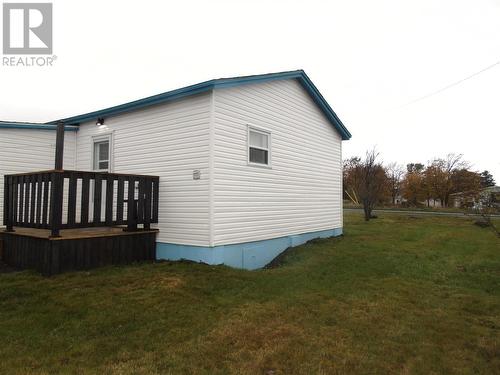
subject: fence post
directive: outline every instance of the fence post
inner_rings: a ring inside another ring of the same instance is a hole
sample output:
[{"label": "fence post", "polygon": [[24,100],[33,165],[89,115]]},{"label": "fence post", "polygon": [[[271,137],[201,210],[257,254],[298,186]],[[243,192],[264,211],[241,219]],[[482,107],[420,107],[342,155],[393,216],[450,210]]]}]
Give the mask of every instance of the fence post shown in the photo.
[{"label": "fence post", "polygon": [[51,172],[51,189],[50,196],[51,194],[50,203],[50,219],[51,237],[60,237],[60,230],[62,222],[63,196],[63,190],[64,178],[63,173],[59,172]]}]

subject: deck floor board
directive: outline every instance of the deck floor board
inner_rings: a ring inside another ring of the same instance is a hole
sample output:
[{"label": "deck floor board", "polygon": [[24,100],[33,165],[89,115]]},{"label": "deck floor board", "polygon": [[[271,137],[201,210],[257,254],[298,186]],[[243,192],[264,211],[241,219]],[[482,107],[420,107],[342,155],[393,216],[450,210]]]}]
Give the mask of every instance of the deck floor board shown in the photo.
[{"label": "deck floor board", "polygon": [[60,237],[50,238],[51,230],[32,228],[28,228],[14,227],[15,232],[12,232],[11,234],[45,239],[56,240],[79,239],[100,237],[119,236],[128,236],[140,233],[154,233],[159,231],[157,229],[130,231],[123,231],[124,227],[106,227],[90,228],[68,229],[64,229],[60,231]]}]

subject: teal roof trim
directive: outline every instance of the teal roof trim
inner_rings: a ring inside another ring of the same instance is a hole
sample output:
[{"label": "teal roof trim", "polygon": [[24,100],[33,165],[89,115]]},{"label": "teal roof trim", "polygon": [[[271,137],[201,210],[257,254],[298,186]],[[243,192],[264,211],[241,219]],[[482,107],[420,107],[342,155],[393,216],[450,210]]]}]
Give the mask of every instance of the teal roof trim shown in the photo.
[{"label": "teal roof trim", "polygon": [[60,121],[70,125],[78,125],[84,122],[97,120],[98,118],[111,116],[120,114],[146,107],[209,91],[215,88],[231,87],[241,85],[288,79],[297,79],[340,134],[343,140],[347,140],[351,138],[350,133],[318,90],[303,70],[239,77],[215,79],[149,97],[142,99],[96,111],[47,123],[53,125]]},{"label": "teal roof trim", "polygon": [[[18,122],[14,122],[0,121],[0,129],[4,128],[11,129],[23,129],[52,130],[57,130],[57,125],[53,124],[33,123]],[[65,131],[77,131],[79,130],[78,126],[65,125]]]}]

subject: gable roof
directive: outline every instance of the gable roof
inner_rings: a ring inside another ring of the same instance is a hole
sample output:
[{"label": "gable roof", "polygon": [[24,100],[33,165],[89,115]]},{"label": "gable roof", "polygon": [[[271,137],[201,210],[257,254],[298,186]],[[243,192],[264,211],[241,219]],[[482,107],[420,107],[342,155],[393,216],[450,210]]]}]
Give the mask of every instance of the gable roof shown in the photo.
[{"label": "gable roof", "polygon": [[350,133],[318,90],[303,70],[238,77],[215,79],[181,88],[127,103],[111,107],[104,109],[54,121],[47,123],[54,125],[60,120],[69,125],[77,125],[83,122],[95,120],[101,117],[105,117],[128,112],[145,107],[170,101],[189,96],[209,91],[215,88],[230,87],[248,84],[265,82],[277,80],[293,79],[297,79],[308,93],[316,104],[322,111],[334,127],[340,134],[343,140],[347,140],[351,138]]}]

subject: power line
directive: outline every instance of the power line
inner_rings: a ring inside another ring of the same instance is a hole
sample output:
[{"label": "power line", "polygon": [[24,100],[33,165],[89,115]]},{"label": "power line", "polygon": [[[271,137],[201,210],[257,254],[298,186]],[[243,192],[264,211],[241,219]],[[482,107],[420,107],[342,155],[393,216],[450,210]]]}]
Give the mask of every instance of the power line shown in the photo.
[{"label": "power line", "polygon": [[433,96],[460,84],[472,78],[477,76],[486,71],[491,69],[496,66],[500,65],[500,60],[470,75],[464,78],[450,84],[444,87],[430,93],[413,100],[401,106],[400,107],[400,108],[405,107]]}]

